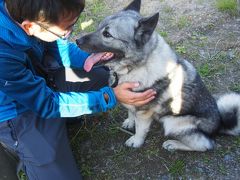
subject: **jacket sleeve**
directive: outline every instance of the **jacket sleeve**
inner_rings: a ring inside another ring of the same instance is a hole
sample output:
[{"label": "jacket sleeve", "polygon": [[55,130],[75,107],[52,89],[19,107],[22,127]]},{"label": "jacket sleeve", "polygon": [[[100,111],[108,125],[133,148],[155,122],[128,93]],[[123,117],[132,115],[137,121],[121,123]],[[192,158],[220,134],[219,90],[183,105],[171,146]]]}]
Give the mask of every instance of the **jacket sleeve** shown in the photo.
[{"label": "jacket sleeve", "polygon": [[55,58],[57,60],[59,64],[61,64],[66,67],[75,67],[82,68],[86,59],[89,55],[88,53],[80,49],[75,43],[69,42],[67,40],[63,40],[59,39],[58,41],[45,43],[45,48],[48,54]]},{"label": "jacket sleeve", "polygon": [[[61,93],[55,92],[48,88],[44,79],[40,77],[34,75],[20,57],[15,56],[12,54],[12,58],[0,58],[0,66],[2,69],[0,72],[0,90],[8,96],[29,109],[37,113],[44,118],[69,117],[74,117],[86,114],[94,113],[99,112],[103,112],[115,106],[116,100],[112,89],[108,87],[103,88],[99,91],[95,92],[81,93],[73,92],[65,93]],[[106,93],[109,95],[109,99],[108,103],[105,102],[103,94]]]}]

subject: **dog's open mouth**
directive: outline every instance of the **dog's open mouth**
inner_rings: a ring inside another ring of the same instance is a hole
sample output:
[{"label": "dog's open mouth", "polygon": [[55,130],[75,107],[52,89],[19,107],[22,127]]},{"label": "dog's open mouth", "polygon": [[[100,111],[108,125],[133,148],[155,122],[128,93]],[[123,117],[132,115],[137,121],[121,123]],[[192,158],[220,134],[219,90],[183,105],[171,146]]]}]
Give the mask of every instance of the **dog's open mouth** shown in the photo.
[{"label": "dog's open mouth", "polygon": [[83,37],[76,40],[76,42],[77,46],[81,49],[91,54],[104,53],[102,52],[112,53],[115,55],[110,59],[108,60],[123,58],[125,56],[123,51],[119,49],[116,49],[112,47],[107,47],[103,45],[98,45],[90,43],[84,39],[87,39]]},{"label": "dog's open mouth", "polygon": [[115,54],[110,52],[103,52],[99,53],[92,53],[86,60],[84,64],[84,70],[88,72],[92,69],[93,66],[98,64],[102,64],[106,63],[106,62],[114,59],[115,58]]},{"label": "dog's open mouth", "polygon": [[95,64],[96,65],[101,64],[105,64],[110,61],[118,60],[124,58],[125,55],[123,51],[121,50],[110,47],[107,47],[103,45],[98,45],[87,42],[85,37],[84,39],[83,37],[81,38],[76,40],[76,44],[77,44],[79,48],[91,54],[86,60],[84,66],[85,71],[89,72]]}]

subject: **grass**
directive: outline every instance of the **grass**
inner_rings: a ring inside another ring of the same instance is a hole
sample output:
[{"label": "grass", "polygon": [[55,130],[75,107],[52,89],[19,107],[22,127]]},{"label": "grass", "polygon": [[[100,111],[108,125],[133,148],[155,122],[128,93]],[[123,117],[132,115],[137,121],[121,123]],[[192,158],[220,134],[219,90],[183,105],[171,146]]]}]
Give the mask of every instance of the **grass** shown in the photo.
[{"label": "grass", "polygon": [[189,24],[189,20],[186,16],[182,16],[177,20],[176,24],[177,26],[180,30],[188,26],[189,26],[190,22]]},{"label": "grass", "polygon": [[177,45],[176,48],[176,52],[180,54],[186,54],[187,52],[187,50],[185,46],[183,45]]},{"label": "grass", "polygon": [[208,156],[204,156],[203,158],[203,162],[206,164],[208,164],[212,161],[211,160]]},{"label": "grass", "polygon": [[198,67],[197,68],[198,71],[201,77],[210,77],[216,74],[220,74],[220,73],[224,72],[225,66],[224,64],[211,64],[207,62],[208,63],[205,63],[202,65]]},{"label": "grass", "polygon": [[168,32],[164,31],[158,31],[160,30],[156,31],[164,38],[167,38],[168,36]]},{"label": "grass", "polygon": [[198,71],[201,77],[207,77],[211,75],[210,65],[206,63],[206,64],[201,65],[203,66],[198,67]]},{"label": "grass", "polygon": [[240,84],[233,83],[229,88],[230,90],[236,92],[240,93]]},{"label": "grass", "polygon": [[23,170],[20,170],[18,173],[19,180],[27,180],[28,179],[26,175]]},{"label": "grass", "polygon": [[77,25],[76,23],[75,28],[73,34],[74,35],[78,34],[81,31],[87,32],[91,32],[95,30],[98,23],[107,15],[109,10],[108,10],[106,5],[103,1],[99,0],[91,0],[93,1],[89,1],[86,3],[86,7],[85,9],[82,13],[79,19]]},{"label": "grass", "polygon": [[159,149],[154,146],[150,146],[149,149],[148,149],[143,153],[145,153],[147,157],[155,157],[159,156]]},{"label": "grass", "polygon": [[227,170],[225,166],[223,165],[225,164],[219,164],[218,166],[218,170],[221,174],[226,175],[227,174]]},{"label": "grass", "polygon": [[166,4],[163,8],[163,12],[167,14],[172,14],[174,11],[175,10],[171,7],[167,5]]},{"label": "grass", "polygon": [[171,175],[176,176],[181,176],[184,172],[185,166],[185,162],[182,160],[177,160],[169,167],[169,171]]},{"label": "grass", "polygon": [[233,140],[233,144],[237,147],[240,147],[240,137],[235,137],[234,142]]},{"label": "grass", "polygon": [[226,12],[230,14],[231,15],[237,15],[238,12],[237,5],[238,7],[237,0],[217,0],[216,2],[216,6],[219,11]]},{"label": "grass", "polygon": [[81,172],[83,176],[87,177],[92,176],[92,172],[91,167],[85,164],[84,163],[81,167]]},{"label": "grass", "polygon": [[112,159],[116,161],[117,162],[119,162],[123,160],[127,155],[128,149],[126,147],[122,147],[118,149],[114,152],[114,153],[112,157]]}]

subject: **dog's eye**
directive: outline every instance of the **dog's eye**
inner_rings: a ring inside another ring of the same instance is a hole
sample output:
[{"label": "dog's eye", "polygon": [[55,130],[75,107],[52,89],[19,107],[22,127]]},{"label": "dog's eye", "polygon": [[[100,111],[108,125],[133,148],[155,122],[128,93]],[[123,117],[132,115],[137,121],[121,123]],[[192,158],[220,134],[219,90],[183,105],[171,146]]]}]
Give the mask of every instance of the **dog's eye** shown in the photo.
[{"label": "dog's eye", "polygon": [[107,31],[103,31],[103,36],[107,38],[114,37]]}]

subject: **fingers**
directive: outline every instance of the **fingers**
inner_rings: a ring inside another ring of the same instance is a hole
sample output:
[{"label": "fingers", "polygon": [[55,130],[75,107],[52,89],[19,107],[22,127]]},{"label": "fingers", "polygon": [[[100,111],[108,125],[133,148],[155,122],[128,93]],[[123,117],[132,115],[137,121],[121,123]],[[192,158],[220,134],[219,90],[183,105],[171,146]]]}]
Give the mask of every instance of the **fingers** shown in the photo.
[{"label": "fingers", "polygon": [[137,101],[134,105],[138,107],[139,106],[145,105],[146,104],[153,100],[155,97],[156,96],[152,96],[142,101]]},{"label": "fingers", "polygon": [[140,106],[145,104],[149,102],[155,98],[156,92],[153,90],[148,90],[142,93],[135,93],[132,95],[131,104],[136,106]]},{"label": "fingers", "polygon": [[132,89],[139,86],[139,83],[124,83],[120,84],[114,88],[113,89],[115,94],[118,101],[122,103],[136,106],[140,106],[145,104],[149,102],[155,98],[156,92],[152,89],[147,90],[143,92],[133,92]]},{"label": "fingers", "polygon": [[128,98],[128,103],[133,105],[137,104],[137,105],[141,104],[140,105],[150,101],[155,98],[156,93],[157,92],[152,89],[147,90],[143,92],[133,92],[132,89],[139,87],[139,83],[137,82],[126,82],[121,84],[122,88],[120,89],[125,89],[125,94]]},{"label": "fingers", "polygon": [[[149,98],[154,96],[156,95],[156,91],[153,90],[153,89],[149,89],[143,92],[131,92],[133,93],[132,95],[132,99],[134,99],[134,101],[142,101]],[[127,89],[131,89],[139,87],[139,83],[138,82],[132,83],[132,82],[130,83],[125,83],[125,88]]]},{"label": "fingers", "polygon": [[147,90],[143,92],[139,93],[135,93],[135,97],[133,97],[137,100],[135,101],[143,101],[141,100],[146,99],[152,97],[156,95],[156,92],[152,89],[148,89],[150,90]]}]

